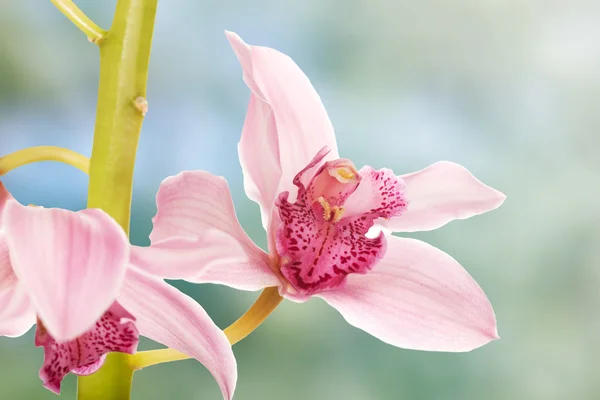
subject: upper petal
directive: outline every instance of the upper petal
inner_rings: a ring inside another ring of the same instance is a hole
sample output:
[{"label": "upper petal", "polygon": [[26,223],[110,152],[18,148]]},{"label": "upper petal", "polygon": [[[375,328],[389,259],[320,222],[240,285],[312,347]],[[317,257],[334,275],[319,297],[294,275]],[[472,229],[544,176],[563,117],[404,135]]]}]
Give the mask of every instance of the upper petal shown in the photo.
[{"label": "upper petal", "polygon": [[460,165],[450,162],[438,162],[418,172],[401,176],[406,185],[405,194],[408,204],[406,211],[400,216],[392,218],[388,221],[381,221],[381,225],[393,231],[409,232],[418,231],[424,231],[436,229],[455,219],[465,219],[498,208],[504,201],[506,196],[500,192],[484,184],[477,179],[465,168]]},{"label": "upper petal", "polygon": [[26,207],[11,201],[5,208],[4,223],[11,262],[16,275],[25,288],[38,315],[52,336],[59,341],[67,341],[84,333],[101,317],[114,301],[123,280],[129,256],[129,245],[126,235],[117,223],[104,212],[94,209],[75,212],[59,209],[47,209],[39,207]]},{"label": "upper petal", "polygon": [[468,351],[481,346],[497,338],[495,316],[491,305],[480,287],[458,262],[442,251],[421,241],[389,236],[386,255],[368,274],[349,276],[345,287],[317,295],[336,308],[349,323],[392,345],[410,349],[453,352]]},{"label": "upper petal", "polygon": [[223,284],[245,290],[258,290],[264,287],[277,285],[279,281],[269,266],[268,256],[249,239],[238,222],[226,180],[203,171],[188,171],[165,179],[159,189],[157,196],[157,213],[153,220],[154,226],[150,236],[152,244],[150,247],[132,247],[131,263],[159,277],[175,279],[184,279],[198,283],[210,282]]},{"label": "upper petal", "polygon": [[119,298],[119,302],[136,317],[136,325],[142,335],[195,358],[203,364],[213,375],[220,387],[225,399],[231,399],[235,389],[237,378],[236,361],[231,347],[225,335],[213,322],[201,306],[191,298],[161,280],[152,277],[131,267],[128,271],[125,284]]},{"label": "upper petal", "polygon": [[271,48],[247,45],[236,33],[225,32],[243,68],[244,80],[252,92],[250,102],[239,145],[239,154],[244,174],[244,179],[247,196],[261,205],[263,224],[266,230],[275,198],[282,191],[296,191],[291,181],[299,171],[304,168],[320,149],[326,146],[332,151],[328,154],[328,159],[338,159],[337,146],[333,128],[320,98],[307,77],[290,57]]}]

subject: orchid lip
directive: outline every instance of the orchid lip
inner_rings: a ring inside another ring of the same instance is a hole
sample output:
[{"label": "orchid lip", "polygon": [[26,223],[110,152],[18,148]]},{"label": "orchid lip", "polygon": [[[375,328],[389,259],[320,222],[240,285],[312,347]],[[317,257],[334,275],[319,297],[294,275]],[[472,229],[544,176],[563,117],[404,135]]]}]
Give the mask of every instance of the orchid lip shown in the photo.
[{"label": "orchid lip", "polygon": [[139,334],[135,324],[135,318],[119,304],[115,302],[87,332],[71,340],[59,341],[54,338],[38,318],[35,339],[35,345],[44,349],[44,363],[40,371],[40,376],[45,387],[54,392],[59,393],[62,379],[70,372],[79,375],[88,375],[97,371],[103,364],[108,352],[121,352],[131,354],[135,353],[139,340]]},{"label": "orchid lip", "polygon": [[[280,263],[279,271],[289,285],[301,295],[309,295],[343,286],[349,274],[366,274],[385,255],[386,243],[385,236],[367,237],[368,232],[377,218],[388,218],[402,213],[407,206],[403,196],[403,182],[389,170],[376,171],[369,167],[357,172],[351,160],[344,159],[322,162],[326,152],[320,151],[307,166],[296,175],[294,182],[298,189],[297,198],[293,203],[289,201],[287,192],[281,193],[276,203],[281,223],[277,231],[275,240]],[[367,185],[367,190],[361,190],[362,185]]]}]

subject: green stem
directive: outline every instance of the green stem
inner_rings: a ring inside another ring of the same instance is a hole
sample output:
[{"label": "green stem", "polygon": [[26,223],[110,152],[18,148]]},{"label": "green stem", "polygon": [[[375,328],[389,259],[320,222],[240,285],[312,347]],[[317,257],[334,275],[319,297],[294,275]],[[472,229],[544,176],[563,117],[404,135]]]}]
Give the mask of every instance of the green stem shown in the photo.
[{"label": "green stem", "polygon": [[139,136],[144,116],[138,105],[141,99],[146,98],[146,86],[152,36],[157,3],[158,0],[118,0],[112,27],[107,37],[100,46],[100,76],[96,124],[90,168],[90,177],[88,199],[88,208],[101,208],[109,214],[128,232],[129,228],[132,183],[135,159]]},{"label": "green stem", "polygon": [[51,2],[87,36],[89,41],[98,44],[105,38],[107,32],[98,26],[75,5],[72,0],[51,0]]},{"label": "green stem", "polygon": [[[114,218],[128,234],[129,231],[131,198],[134,166],[138,142],[145,111],[140,105],[146,97],[146,86],[151,45],[156,9],[158,0],[118,0],[112,26],[107,36],[100,44],[100,74],[96,125],[90,167],[90,176],[88,194],[88,208],[101,208]],[[78,400],[129,400],[133,371],[128,354],[110,353],[105,364],[96,374],[78,378]]]}]

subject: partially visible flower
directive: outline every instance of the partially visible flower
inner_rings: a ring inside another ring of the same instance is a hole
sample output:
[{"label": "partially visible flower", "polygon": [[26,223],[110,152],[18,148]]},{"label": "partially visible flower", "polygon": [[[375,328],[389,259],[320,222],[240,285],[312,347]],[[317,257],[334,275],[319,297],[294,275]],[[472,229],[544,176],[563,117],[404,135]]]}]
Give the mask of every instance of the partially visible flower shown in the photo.
[{"label": "partially visible flower", "polygon": [[226,399],[232,398],[237,376],[235,359],[226,337],[196,302],[158,278],[149,275],[129,264],[130,246],[125,233],[113,219],[101,210],[91,209],[75,212],[59,209],[23,206],[16,201],[0,182],[0,335],[14,337],[23,335],[37,321],[35,344],[44,348],[44,363],[39,374],[45,387],[56,393],[60,393],[60,384],[64,376],[70,372],[80,375],[89,375],[101,367],[108,352],[135,353],[139,341],[138,333],[196,358],[206,366],[216,378]]},{"label": "partially visible flower", "polygon": [[252,93],[239,147],[239,153],[247,196],[260,205],[263,225],[268,235],[269,255],[265,254],[245,234],[237,220],[225,179],[201,171],[185,172],[163,181],[157,195],[158,211],[154,219],[150,248],[132,248],[132,260],[137,265],[160,275],[199,283],[214,282],[249,291],[278,285],[281,296],[300,303],[314,296],[320,297],[340,312],[349,323],[390,344],[405,348],[440,351],[468,351],[497,338],[496,321],[492,307],[480,287],[451,256],[423,242],[389,235],[390,231],[405,232],[436,229],[455,219],[463,219],[497,208],[505,199],[504,195],[480,182],[462,166],[448,162],[440,162],[413,174],[397,176],[389,169],[376,170],[368,166],[358,170],[350,160],[339,158],[333,129],[319,97],[304,74],[288,56],[269,48],[247,45],[236,34],[228,33],[228,37],[242,65],[245,81]]}]

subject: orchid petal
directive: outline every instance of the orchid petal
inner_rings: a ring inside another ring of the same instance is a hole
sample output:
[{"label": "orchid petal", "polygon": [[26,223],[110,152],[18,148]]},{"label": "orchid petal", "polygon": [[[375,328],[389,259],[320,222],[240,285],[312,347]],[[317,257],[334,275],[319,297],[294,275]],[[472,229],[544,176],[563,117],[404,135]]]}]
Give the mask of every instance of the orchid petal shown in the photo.
[{"label": "orchid petal", "polygon": [[261,208],[263,226],[267,229],[274,200],[280,192],[287,191],[294,193],[296,189],[292,184],[292,180],[299,171],[304,168],[321,148],[328,147],[331,151],[326,159],[331,160],[338,158],[337,146],[333,128],[320,98],[307,77],[290,57],[271,48],[247,45],[236,33],[225,32],[241,64],[245,81],[251,92],[250,102],[239,145],[239,155],[244,175],[245,190],[249,198],[257,202]]},{"label": "orchid petal", "polygon": [[218,283],[244,290],[259,290],[266,287],[279,285],[279,281],[269,266],[269,257],[248,238],[237,220],[229,189],[224,179],[203,171],[181,172],[164,180],[159,189],[157,196],[157,213],[153,220],[154,226],[150,236],[152,244],[150,247],[132,247],[131,263],[154,275],[172,279],[183,279],[197,283]]},{"label": "orchid petal", "polygon": [[398,347],[421,350],[458,352],[471,350],[498,338],[494,313],[491,305],[482,290],[469,274],[451,257],[440,250],[421,241],[389,236],[386,255],[367,275],[349,275],[346,287],[317,294],[339,311],[348,323],[365,331],[385,342]]},{"label": "orchid petal", "polygon": [[501,205],[507,197],[500,192],[484,184],[477,179],[463,166],[450,162],[438,162],[418,172],[401,176],[406,185],[405,196],[408,202],[408,209],[400,216],[394,217],[387,221],[382,221],[380,225],[397,232],[405,232],[424,231],[436,229],[456,219],[464,219],[493,210]]},{"label": "orchid petal", "polygon": [[17,337],[26,333],[36,321],[36,314],[22,285],[15,282],[10,286],[6,286],[0,290],[0,336]]},{"label": "orchid petal", "polygon": [[13,197],[8,190],[7,190],[2,182],[0,182],[0,226],[3,222],[3,218],[5,206],[11,201],[16,202]]},{"label": "orchid petal", "polygon": [[0,236],[0,291],[5,288],[12,287],[16,284],[17,278],[13,270],[12,265],[10,261],[10,257],[8,247],[4,236]]},{"label": "orchid petal", "polygon": [[23,287],[18,281],[11,264],[7,244],[4,236],[0,236],[0,336],[17,337],[22,335],[28,331],[35,322],[36,318],[35,312]]},{"label": "orchid petal", "polygon": [[100,210],[92,209],[76,212],[59,209],[46,209],[39,207],[26,207],[11,201],[4,211],[4,224],[10,257],[15,274],[26,289],[39,317],[52,336],[59,341],[71,340],[87,331],[104,313],[114,301],[123,280],[129,256],[129,245],[126,235],[116,222]]},{"label": "orchid petal", "polygon": [[280,283],[278,279],[268,266],[268,258],[266,254],[260,258],[251,258],[245,251],[231,236],[219,231],[206,232],[206,236],[200,240],[194,241],[179,238],[160,242],[149,247],[141,247],[133,246],[131,250],[131,263],[137,267],[153,275],[168,279],[183,279],[189,282],[198,283],[211,283],[225,285],[240,290],[256,291],[271,286],[276,286]]},{"label": "orchid petal", "polygon": [[127,271],[127,278],[118,301],[136,317],[136,325],[142,335],[195,358],[209,370],[219,385],[225,399],[231,399],[236,385],[237,376],[236,361],[231,347],[225,335],[214,323],[200,305],[191,298],[164,282],[139,271],[134,266]]}]

